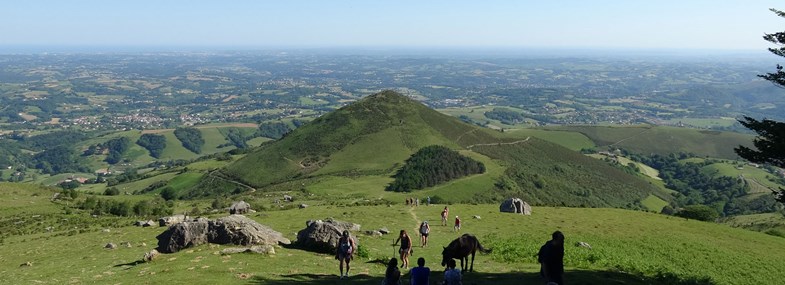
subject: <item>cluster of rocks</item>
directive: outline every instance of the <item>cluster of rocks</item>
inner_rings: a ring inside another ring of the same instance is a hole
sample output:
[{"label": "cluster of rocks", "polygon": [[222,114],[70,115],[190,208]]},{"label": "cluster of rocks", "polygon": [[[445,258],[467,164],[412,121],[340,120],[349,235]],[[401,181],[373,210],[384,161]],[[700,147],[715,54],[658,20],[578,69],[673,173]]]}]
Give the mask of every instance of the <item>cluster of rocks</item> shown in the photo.
[{"label": "cluster of rocks", "polygon": [[390,233],[390,231],[386,228],[380,228],[382,229],[374,230],[369,230],[365,231],[365,234],[371,236],[380,236],[385,235]]},{"label": "cluster of rocks", "polygon": [[531,206],[526,202],[519,198],[511,198],[502,202],[500,206],[500,212],[504,212],[515,213],[525,215],[531,215]]},{"label": "cluster of rocks", "polygon": [[172,216],[171,216],[159,218],[158,222],[161,227],[174,225],[184,221],[188,218],[186,215],[174,215]]},{"label": "cluster of rocks", "polygon": [[267,245],[290,244],[290,240],[284,238],[282,234],[247,217],[240,215],[233,215],[221,218],[214,220],[210,220],[203,218],[183,221],[172,225],[165,231],[156,237],[158,241],[158,246],[157,251],[163,253],[173,253],[185,248],[196,246],[207,243],[222,244],[232,244],[245,246],[258,245]]},{"label": "cluster of rocks", "polygon": [[[310,220],[306,222],[306,228],[298,232],[297,237],[297,245],[309,250],[320,252],[326,252],[330,253],[335,252],[338,246],[338,241],[344,231],[356,232],[360,230],[361,226],[353,223],[335,220],[331,218],[323,220]],[[350,235],[353,240],[357,241],[356,237]]]},{"label": "cluster of rocks", "polygon": [[134,223],[135,226],[146,227],[151,227],[156,225],[157,224],[155,221],[151,220],[139,220]]}]

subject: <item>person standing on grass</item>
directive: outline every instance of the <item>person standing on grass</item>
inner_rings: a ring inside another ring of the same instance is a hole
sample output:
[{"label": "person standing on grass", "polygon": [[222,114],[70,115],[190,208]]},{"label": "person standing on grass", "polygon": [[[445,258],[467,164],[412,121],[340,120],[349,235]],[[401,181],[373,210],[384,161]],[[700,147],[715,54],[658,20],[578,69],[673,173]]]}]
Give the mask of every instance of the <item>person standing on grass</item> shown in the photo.
[{"label": "person standing on grass", "polygon": [[[338,259],[340,264],[339,266],[340,270],[340,278],[342,279],[348,277],[348,273],[350,268],[350,261],[353,257],[353,253],[356,249],[356,244],[352,238],[351,238],[348,230],[345,230],[340,238],[339,238],[337,251],[336,254],[336,259]],[[346,266],[346,272],[344,275],[344,263]]]},{"label": "person standing on grass", "polygon": [[424,266],[425,264],[425,259],[421,257],[417,260],[418,267],[411,268],[410,275],[410,285],[429,285],[430,268]]},{"label": "person standing on grass", "polygon": [[396,258],[392,257],[390,261],[387,266],[384,279],[382,283],[384,285],[401,285],[400,278],[401,273],[397,266],[398,262]]},{"label": "person standing on grass", "polygon": [[459,217],[457,216],[455,216],[454,231],[460,231],[461,227],[461,221]]},{"label": "person standing on grass", "polygon": [[419,230],[421,235],[421,247],[425,247],[427,244],[429,234],[430,230],[430,227],[427,221],[423,221],[420,226]]},{"label": "person standing on grass", "polygon": [[446,205],[441,213],[442,222],[442,226],[446,226],[447,224],[447,218],[449,214],[449,211],[447,206]]},{"label": "person standing on grass", "polygon": [[546,284],[554,284],[563,285],[563,276],[564,270],[563,266],[564,248],[564,235],[559,231],[555,231],[552,235],[552,239],[544,244],[540,249],[538,253],[538,261],[541,265],[540,275],[544,280]]},{"label": "person standing on grass", "polygon": [[402,261],[401,268],[405,268],[408,269],[409,265],[409,257],[411,253],[412,247],[412,241],[406,230],[401,230],[398,239],[394,243],[394,245],[398,245],[399,240],[401,244],[399,250],[401,261]]},{"label": "person standing on grass", "polygon": [[462,285],[462,280],[461,271],[455,268],[456,267],[456,263],[454,259],[450,259],[447,263],[447,269],[445,270],[444,277],[443,285]]}]

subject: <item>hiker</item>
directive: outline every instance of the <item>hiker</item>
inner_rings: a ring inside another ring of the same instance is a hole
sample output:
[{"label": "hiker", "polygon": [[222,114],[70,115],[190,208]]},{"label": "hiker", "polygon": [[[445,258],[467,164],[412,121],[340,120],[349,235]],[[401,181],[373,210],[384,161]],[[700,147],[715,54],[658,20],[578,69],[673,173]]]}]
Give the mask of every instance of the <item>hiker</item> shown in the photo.
[{"label": "hiker", "polygon": [[430,230],[430,227],[427,221],[423,221],[420,226],[419,230],[421,235],[421,247],[425,247],[427,244],[429,234]]},{"label": "hiker", "polygon": [[[340,270],[340,278],[342,279],[348,277],[348,273],[350,268],[350,261],[353,257],[353,253],[356,249],[356,244],[352,238],[351,238],[348,230],[345,230],[340,238],[338,242],[338,246],[336,254],[336,259],[338,259],[340,264],[339,266]],[[344,262],[346,265],[346,272],[344,275]]]},{"label": "hiker", "polygon": [[455,216],[454,231],[460,231],[461,227],[461,221],[458,216]]},{"label": "hiker", "polygon": [[449,212],[448,208],[446,205],[441,213],[442,222],[442,226],[446,226],[447,224],[447,219]]},{"label": "hiker", "polygon": [[401,230],[398,239],[397,238],[393,245],[397,245],[400,240],[401,245],[399,249],[400,257],[402,262],[401,267],[402,268],[408,269],[409,263],[408,258],[411,253],[412,249],[412,243],[411,239],[406,230]]},{"label": "hiker", "polygon": [[417,261],[418,266],[411,269],[410,274],[410,285],[429,285],[430,268],[424,266],[425,264],[425,259],[421,256]]},{"label": "hiker", "polygon": [[431,202],[431,200],[430,196],[427,196],[426,199],[426,205],[429,206],[430,206]]},{"label": "hiker", "polygon": [[447,263],[447,267],[444,274],[444,281],[441,283],[444,285],[462,285],[461,276],[461,271],[455,268],[456,267],[456,263],[454,259],[449,259]]},{"label": "hiker", "polygon": [[564,271],[563,267],[564,247],[564,235],[559,231],[555,231],[552,235],[552,239],[544,244],[540,249],[538,253],[538,261],[541,265],[540,275],[544,280],[546,284],[554,283],[559,285],[563,285],[563,275]]},{"label": "hiker", "polygon": [[415,206],[419,206],[420,202],[420,198],[415,198]]},{"label": "hiker", "polygon": [[401,285],[400,278],[401,273],[397,266],[398,262],[396,258],[393,257],[389,262],[386,270],[384,279],[383,280],[382,285]]}]

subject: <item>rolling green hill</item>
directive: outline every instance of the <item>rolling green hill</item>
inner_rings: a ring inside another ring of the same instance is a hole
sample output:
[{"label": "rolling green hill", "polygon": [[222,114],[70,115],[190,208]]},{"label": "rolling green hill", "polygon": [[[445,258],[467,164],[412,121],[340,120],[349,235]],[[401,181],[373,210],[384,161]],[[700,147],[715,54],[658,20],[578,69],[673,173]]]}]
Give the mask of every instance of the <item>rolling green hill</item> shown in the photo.
[{"label": "rolling green hill", "polygon": [[[201,193],[222,193],[212,189],[234,189],[238,183],[258,188],[301,190],[338,195],[342,193],[363,193],[368,197],[384,197],[398,199],[395,194],[381,193],[389,179],[408,157],[421,148],[431,145],[440,145],[466,153],[487,165],[488,172],[459,179],[455,181],[416,191],[417,196],[435,195],[441,201],[460,202],[497,201],[512,196],[521,196],[535,204],[595,207],[614,207],[643,208],[641,201],[653,194],[667,198],[658,188],[641,179],[556,144],[529,136],[527,132],[514,132],[504,133],[467,124],[455,118],[439,113],[418,102],[391,91],[385,91],[365,98],[319,118],[295,130],[279,140],[261,147],[216,173],[205,178],[197,191]],[[340,185],[369,185],[364,189],[347,189]],[[567,132],[551,132],[562,135]]]},{"label": "rolling green hill", "polygon": [[661,126],[641,125],[634,126],[570,126],[546,127],[550,130],[572,131],[581,133],[590,139],[599,147],[613,147],[622,148],[637,153],[645,154],[654,153],[665,155],[671,153],[685,152],[703,156],[736,160],[737,156],[732,149],[739,145],[751,145],[753,136],[736,133]]},{"label": "rolling green hill", "polygon": [[420,148],[430,145],[443,145],[453,148],[457,148],[475,143],[495,141],[494,137],[488,133],[492,131],[462,123],[451,117],[437,112],[411,99],[391,91],[386,91],[365,98],[321,117],[297,129],[278,141],[251,153],[237,162],[227,167],[225,173],[229,176],[255,186],[264,186],[303,176],[354,173],[387,173]]}]

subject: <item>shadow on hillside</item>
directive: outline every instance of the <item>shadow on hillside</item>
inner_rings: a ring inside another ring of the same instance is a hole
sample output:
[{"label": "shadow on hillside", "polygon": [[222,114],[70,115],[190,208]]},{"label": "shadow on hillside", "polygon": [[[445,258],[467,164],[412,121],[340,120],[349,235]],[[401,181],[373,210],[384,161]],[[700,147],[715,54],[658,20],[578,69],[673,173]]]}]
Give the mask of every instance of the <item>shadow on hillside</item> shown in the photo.
[{"label": "shadow on hillside", "polygon": [[[683,285],[715,285],[710,280],[700,279],[682,279],[672,275],[666,274],[654,277],[645,277],[621,272],[609,271],[571,270],[565,274],[565,283],[572,285],[629,285],[660,284]],[[272,285],[295,284],[313,285],[332,284],[381,284],[383,272],[379,272],[379,276],[373,276],[361,274],[352,276],[347,279],[339,279],[338,275],[316,274],[298,274],[282,275],[271,278],[263,276],[255,276],[249,284],[267,284]],[[543,284],[537,272],[484,273],[480,272],[466,273],[463,279],[463,285],[502,284]],[[431,284],[441,284],[442,278],[442,270],[431,273]],[[408,284],[408,274],[402,277],[404,285]]]},{"label": "shadow on hillside", "polygon": [[114,267],[130,267],[124,269],[130,269],[130,268],[140,264],[145,263],[145,261],[141,260],[137,260],[132,262],[120,264],[114,265]]}]

